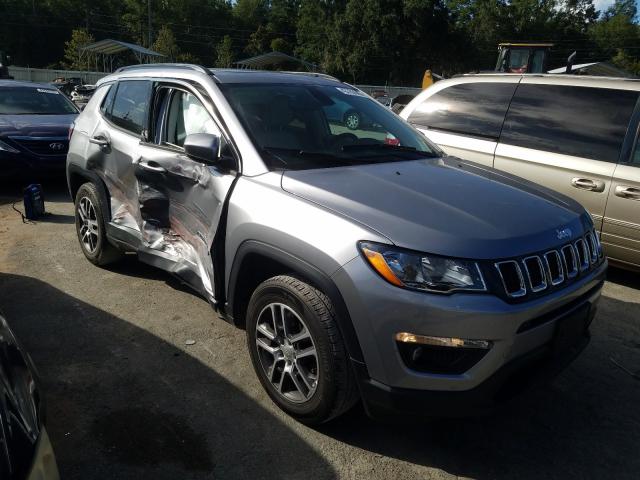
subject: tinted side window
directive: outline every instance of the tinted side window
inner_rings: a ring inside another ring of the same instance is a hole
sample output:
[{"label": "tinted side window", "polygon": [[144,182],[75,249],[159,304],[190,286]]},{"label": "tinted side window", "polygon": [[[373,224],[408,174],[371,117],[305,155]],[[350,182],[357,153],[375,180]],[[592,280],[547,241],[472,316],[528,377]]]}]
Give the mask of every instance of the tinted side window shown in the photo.
[{"label": "tinted side window", "polygon": [[139,81],[125,81],[119,82],[112,109],[110,116],[111,121],[115,124],[135,134],[140,135],[145,128],[150,98],[151,88],[151,83],[148,81]]},{"label": "tinted side window", "polygon": [[505,121],[500,141],[512,145],[569,155],[611,162],[617,162],[630,118],[638,96],[638,92],[596,88],[566,86],[521,84],[514,97]]},{"label": "tinted side window", "polygon": [[431,128],[459,133],[492,138],[497,139],[510,101],[516,88],[516,84],[506,83],[470,83],[466,84],[455,85],[438,92],[426,100],[414,110],[408,119],[410,123]]},{"label": "tinted side window", "polygon": [[101,112],[106,116],[109,116],[111,112],[111,108],[113,104],[113,100],[117,89],[117,85],[111,85],[107,87],[108,91],[104,98],[100,108]]}]

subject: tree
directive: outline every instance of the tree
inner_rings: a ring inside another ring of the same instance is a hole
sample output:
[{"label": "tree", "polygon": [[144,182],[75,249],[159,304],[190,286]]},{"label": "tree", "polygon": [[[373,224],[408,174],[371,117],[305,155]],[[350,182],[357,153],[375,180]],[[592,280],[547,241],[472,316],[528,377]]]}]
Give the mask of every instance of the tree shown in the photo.
[{"label": "tree", "polygon": [[71,39],[65,43],[64,56],[63,64],[65,68],[73,70],[90,70],[95,68],[95,56],[89,52],[83,52],[81,48],[95,42],[94,37],[85,29],[76,29],[71,32]]},{"label": "tree", "polygon": [[181,52],[176,42],[175,36],[169,27],[165,25],[160,30],[152,47],[155,51],[164,55],[168,61],[175,61],[181,56]]},{"label": "tree", "polygon": [[232,40],[229,35],[225,35],[222,39],[217,46],[216,51],[216,61],[215,66],[221,68],[231,68],[233,64],[234,58],[234,54],[232,44]]}]

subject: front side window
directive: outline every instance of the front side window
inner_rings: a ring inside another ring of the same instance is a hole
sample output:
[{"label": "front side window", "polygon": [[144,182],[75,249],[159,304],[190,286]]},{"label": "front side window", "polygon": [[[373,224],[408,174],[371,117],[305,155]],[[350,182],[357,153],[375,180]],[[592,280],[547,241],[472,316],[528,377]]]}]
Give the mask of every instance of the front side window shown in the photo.
[{"label": "front side window", "polygon": [[518,87],[506,117],[500,141],[507,144],[567,155],[617,163],[630,118],[638,98],[638,93],[632,91],[597,88],[534,84],[523,84]]},{"label": "front side window", "polygon": [[59,90],[53,87],[49,88],[37,87],[2,87],[0,90],[0,115],[54,115],[77,114],[79,110]]},{"label": "front side window", "polygon": [[441,152],[417,131],[382,105],[360,91],[342,84],[330,85],[276,84],[221,84],[222,90],[269,167],[273,168],[296,169],[324,168],[365,163],[398,161],[440,156]]},{"label": "front side window", "polygon": [[137,135],[142,134],[146,127],[151,90],[151,82],[145,80],[119,81],[109,117],[114,124]]},{"label": "front side window", "polygon": [[193,94],[180,90],[174,90],[170,98],[166,126],[164,133],[163,143],[181,147],[184,145],[185,138],[189,135],[199,133],[208,133],[221,136],[220,130],[206,109],[198,99]]},{"label": "front side window", "polygon": [[497,83],[479,82],[459,84],[441,90],[428,98],[414,110],[408,118],[409,122],[416,125],[458,134],[476,136],[493,139],[497,139],[510,101],[516,88],[516,83]]}]

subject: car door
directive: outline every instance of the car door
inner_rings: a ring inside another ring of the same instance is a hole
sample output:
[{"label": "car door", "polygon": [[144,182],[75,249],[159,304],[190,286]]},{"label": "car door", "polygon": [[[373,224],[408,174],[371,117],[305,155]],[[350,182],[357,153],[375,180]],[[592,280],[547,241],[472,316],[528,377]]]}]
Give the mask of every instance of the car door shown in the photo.
[{"label": "car door", "polygon": [[637,92],[596,86],[591,82],[580,85],[546,84],[544,77],[526,77],[520,83],[509,108],[495,154],[494,167],[540,184],[569,196],[581,203],[590,213],[598,230],[602,229],[602,221],[614,171],[619,158],[626,131],[638,97]]},{"label": "car door", "polygon": [[[140,208],[140,226],[145,248],[139,252],[141,259],[175,273],[210,299],[215,300],[214,257],[217,253],[214,247],[214,241],[219,225],[225,200],[237,175],[237,160],[229,142],[214,118],[211,101],[201,93],[187,85],[176,83],[161,83],[154,88],[152,123],[150,141],[141,145],[140,156],[135,162],[135,174],[137,181],[137,197]],[[208,165],[185,154],[184,143],[188,136],[196,133],[208,133],[220,137],[221,141],[219,160]]]},{"label": "car door", "polygon": [[634,152],[628,160],[620,163],[615,169],[606,209],[602,232],[602,242],[609,257],[614,260],[634,265],[640,267],[640,147],[636,139]]},{"label": "car door", "polygon": [[421,131],[448,154],[488,166],[493,166],[495,150],[504,118],[520,77],[474,77],[472,82],[465,80],[461,83],[437,83],[426,91],[423,99],[412,104],[410,111],[403,111],[401,115]]},{"label": "car door", "polygon": [[135,237],[139,236],[140,225],[139,220],[139,210],[135,172],[135,162],[138,157],[141,139],[148,134],[148,117],[152,83],[148,80],[123,80],[111,85],[101,105],[101,117],[89,138],[88,167],[100,174],[108,188],[111,200],[111,223],[130,232]]}]

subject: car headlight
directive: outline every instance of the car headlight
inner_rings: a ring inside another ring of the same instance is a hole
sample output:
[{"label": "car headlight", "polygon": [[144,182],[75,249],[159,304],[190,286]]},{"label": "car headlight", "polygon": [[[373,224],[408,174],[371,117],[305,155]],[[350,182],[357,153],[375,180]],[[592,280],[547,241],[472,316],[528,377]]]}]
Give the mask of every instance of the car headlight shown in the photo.
[{"label": "car headlight", "polygon": [[473,291],[486,291],[487,288],[477,263],[469,260],[457,259],[416,252],[395,247],[371,242],[360,242],[359,246],[366,259],[376,272],[389,282],[397,286],[407,288],[424,291],[445,293],[458,290]]},{"label": "car headlight", "polygon": [[3,151],[11,153],[20,153],[20,151],[11,146],[0,140],[0,151]]}]

